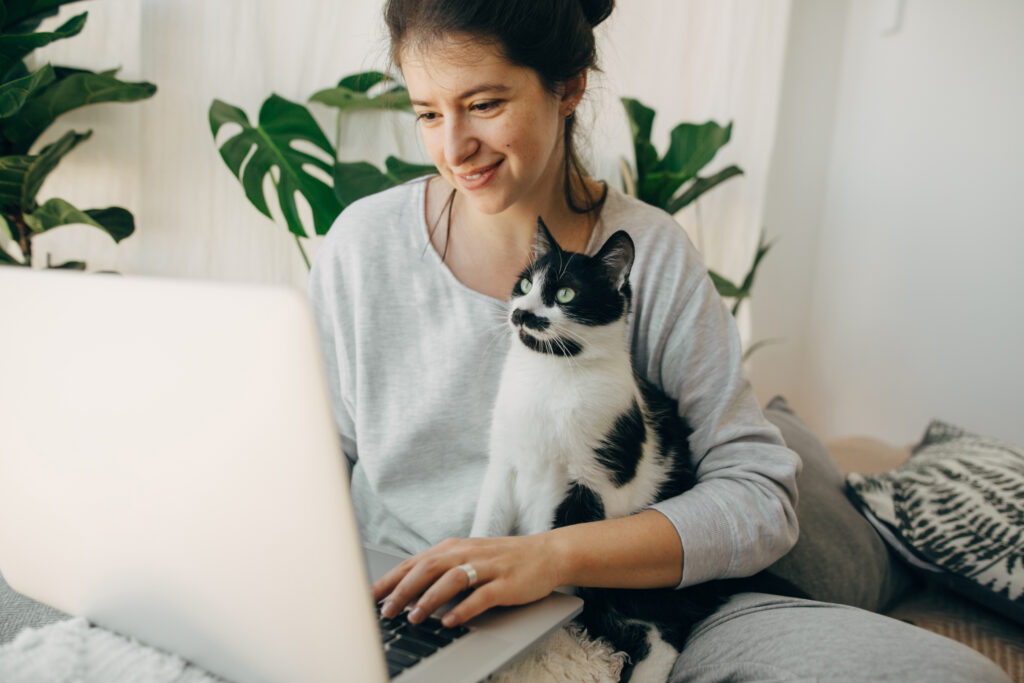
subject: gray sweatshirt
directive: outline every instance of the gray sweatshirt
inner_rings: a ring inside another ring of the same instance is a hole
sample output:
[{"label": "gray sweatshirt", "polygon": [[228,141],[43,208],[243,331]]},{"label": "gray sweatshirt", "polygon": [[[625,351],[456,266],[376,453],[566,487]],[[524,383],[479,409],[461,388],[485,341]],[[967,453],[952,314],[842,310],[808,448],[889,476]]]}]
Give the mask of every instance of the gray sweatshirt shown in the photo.
[{"label": "gray sweatshirt", "polygon": [[[419,179],[351,204],[336,220],[317,253],[309,281],[309,296],[319,326],[335,420],[350,467],[353,502],[364,540],[415,553],[449,537],[468,537],[486,465],[491,411],[511,337],[505,325],[506,303],[470,289],[456,279],[429,242],[425,213],[425,181]],[[624,228],[634,240],[636,254],[630,277],[634,305],[627,325],[635,370],[678,401],[680,410],[693,429],[690,443],[698,484],[690,491],[652,506],[673,522],[685,551],[681,587],[712,579],[749,575],[773,563],[797,542],[796,478],[800,465],[798,456],[786,447],[777,428],[764,418],[741,364],[741,346],[736,326],[687,235],[668,214],[611,188],[586,252],[593,255],[613,232]]]}]

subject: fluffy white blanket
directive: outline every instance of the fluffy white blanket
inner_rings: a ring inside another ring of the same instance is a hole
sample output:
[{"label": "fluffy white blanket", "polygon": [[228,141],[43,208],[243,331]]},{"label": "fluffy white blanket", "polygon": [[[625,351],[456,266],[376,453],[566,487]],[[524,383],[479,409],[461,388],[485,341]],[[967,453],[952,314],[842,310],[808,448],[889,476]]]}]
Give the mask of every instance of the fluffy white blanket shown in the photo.
[{"label": "fluffy white blanket", "polygon": [[[0,681],[7,683],[224,683],[220,679],[190,664],[178,656],[154,649],[99,627],[92,626],[84,618],[74,618],[36,629],[25,629],[11,642],[0,647]],[[589,639],[583,631],[571,625],[560,630],[497,675],[494,680],[503,683],[526,681],[533,683],[615,683],[625,660],[625,654],[615,652],[606,643]]]}]

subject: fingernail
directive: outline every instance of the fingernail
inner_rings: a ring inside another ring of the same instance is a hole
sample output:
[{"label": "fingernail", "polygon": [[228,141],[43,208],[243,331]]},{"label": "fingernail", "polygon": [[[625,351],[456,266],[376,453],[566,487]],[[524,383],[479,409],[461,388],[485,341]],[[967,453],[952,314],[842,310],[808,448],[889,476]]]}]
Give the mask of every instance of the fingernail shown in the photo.
[{"label": "fingernail", "polygon": [[388,618],[392,618],[395,616],[393,612],[394,607],[391,601],[386,600],[383,604],[381,609],[381,613],[384,617]]},{"label": "fingernail", "polygon": [[444,626],[449,627],[453,626],[455,623],[455,617],[449,613],[442,618],[442,622]]},{"label": "fingernail", "polygon": [[407,618],[411,623],[416,623],[420,621],[423,617],[423,610],[417,606],[410,611]]}]

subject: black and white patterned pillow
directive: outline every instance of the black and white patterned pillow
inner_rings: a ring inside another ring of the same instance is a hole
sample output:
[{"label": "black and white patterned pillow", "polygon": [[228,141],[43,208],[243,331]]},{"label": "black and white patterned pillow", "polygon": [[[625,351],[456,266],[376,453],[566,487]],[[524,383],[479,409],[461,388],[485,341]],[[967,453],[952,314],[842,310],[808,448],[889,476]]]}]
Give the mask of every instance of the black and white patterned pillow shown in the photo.
[{"label": "black and white patterned pillow", "polygon": [[977,435],[935,419],[907,462],[891,472],[872,475],[851,474],[847,475],[848,494],[885,539],[907,562],[952,588],[1024,624],[1024,449],[990,438]]}]

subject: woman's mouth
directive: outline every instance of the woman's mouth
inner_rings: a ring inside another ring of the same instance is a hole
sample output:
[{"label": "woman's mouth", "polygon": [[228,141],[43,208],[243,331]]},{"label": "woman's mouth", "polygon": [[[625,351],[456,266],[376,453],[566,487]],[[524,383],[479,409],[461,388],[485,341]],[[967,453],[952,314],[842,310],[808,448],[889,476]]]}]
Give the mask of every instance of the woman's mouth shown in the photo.
[{"label": "woman's mouth", "polygon": [[460,174],[456,176],[462,188],[468,190],[476,190],[481,189],[489,184],[495,176],[498,169],[503,162],[503,159],[496,163],[486,167],[478,169],[469,174]]}]

